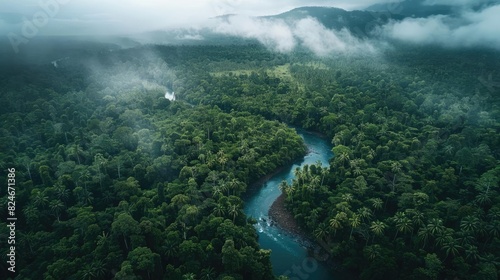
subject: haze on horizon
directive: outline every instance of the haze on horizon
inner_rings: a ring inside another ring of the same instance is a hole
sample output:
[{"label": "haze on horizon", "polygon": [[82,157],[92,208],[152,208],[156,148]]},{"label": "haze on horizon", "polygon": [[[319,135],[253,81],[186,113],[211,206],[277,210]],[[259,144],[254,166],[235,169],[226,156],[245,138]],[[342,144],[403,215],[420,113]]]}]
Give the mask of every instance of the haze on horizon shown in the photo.
[{"label": "haze on horizon", "polygon": [[[95,0],[26,0],[22,2],[11,0],[5,0],[0,7],[0,36],[9,41],[15,50],[36,36],[92,36],[135,35],[143,33],[179,28],[194,30],[190,37],[204,39],[196,32],[202,28],[208,28],[217,33],[255,39],[277,51],[289,51],[299,44],[307,46],[318,54],[326,55],[333,51],[351,49],[351,45],[355,44],[354,49],[360,44],[363,49],[372,46],[370,42],[360,42],[345,31],[339,32],[326,29],[314,19],[292,23],[275,20],[256,19],[255,16],[275,15],[298,7],[309,6],[337,7],[347,10],[363,9],[374,4],[393,2],[395,7],[404,0],[340,0],[336,1],[320,0],[279,0],[275,1],[251,0],[193,0],[180,2],[155,0],[133,1],[108,0],[104,2]],[[425,5],[447,5],[458,11],[457,15],[440,15],[423,18],[407,18],[401,21],[392,21],[377,30],[379,38],[394,39],[416,44],[437,44],[447,46],[485,46],[500,50],[500,38],[497,34],[497,30],[500,25],[500,0],[406,0],[410,1],[420,1]],[[208,21],[218,16],[238,14],[228,21]],[[473,11],[469,6],[489,2],[485,8]]]}]

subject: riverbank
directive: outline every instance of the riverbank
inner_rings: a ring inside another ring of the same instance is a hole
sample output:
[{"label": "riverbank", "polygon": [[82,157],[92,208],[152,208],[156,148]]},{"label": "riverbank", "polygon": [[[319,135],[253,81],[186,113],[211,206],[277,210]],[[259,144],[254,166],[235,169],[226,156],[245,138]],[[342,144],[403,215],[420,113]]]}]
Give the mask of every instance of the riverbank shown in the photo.
[{"label": "riverbank", "polygon": [[274,201],[269,210],[268,216],[276,225],[288,233],[290,233],[302,237],[306,236],[304,232],[297,223],[293,216],[293,214],[288,211],[285,206],[285,195],[280,193],[280,196]]}]

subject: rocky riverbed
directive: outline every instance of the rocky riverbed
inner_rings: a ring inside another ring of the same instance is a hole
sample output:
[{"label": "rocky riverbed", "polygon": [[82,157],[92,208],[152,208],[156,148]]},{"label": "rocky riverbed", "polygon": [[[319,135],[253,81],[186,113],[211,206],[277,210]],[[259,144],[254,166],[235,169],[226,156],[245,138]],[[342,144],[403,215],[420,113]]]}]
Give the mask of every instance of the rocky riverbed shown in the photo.
[{"label": "rocky riverbed", "polygon": [[271,219],[276,225],[284,230],[289,233],[304,236],[304,233],[298,225],[294,218],[292,213],[286,209],[285,204],[285,197],[282,193],[274,202],[271,206],[269,210],[269,214],[268,214]]}]

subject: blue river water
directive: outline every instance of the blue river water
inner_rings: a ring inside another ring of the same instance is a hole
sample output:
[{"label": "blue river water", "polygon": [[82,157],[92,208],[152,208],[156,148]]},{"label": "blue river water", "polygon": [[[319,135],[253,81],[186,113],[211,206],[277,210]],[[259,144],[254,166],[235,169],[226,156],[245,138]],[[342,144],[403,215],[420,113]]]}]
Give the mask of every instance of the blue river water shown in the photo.
[{"label": "blue river water", "polygon": [[329,166],[328,160],[332,157],[331,146],[328,141],[308,132],[297,129],[298,134],[303,138],[305,143],[308,148],[308,152],[302,161],[296,163],[286,168],[266,181],[255,192],[251,192],[246,201],[244,210],[247,216],[251,216],[257,220],[256,228],[258,232],[260,246],[264,249],[272,249],[271,260],[275,275],[286,275],[291,279],[302,279],[329,280],[338,278],[328,270],[325,263],[320,262],[310,256],[300,237],[288,234],[278,227],[270,225],[270,221],[268,218],[268,213],[272,204],[281,193],[279,189],[279,185],[283,180],[287,180],[290,184],[294,176],[294,172],[295,168],[306,164],[310,165],[314,164],[319,160],[323,166]]}]

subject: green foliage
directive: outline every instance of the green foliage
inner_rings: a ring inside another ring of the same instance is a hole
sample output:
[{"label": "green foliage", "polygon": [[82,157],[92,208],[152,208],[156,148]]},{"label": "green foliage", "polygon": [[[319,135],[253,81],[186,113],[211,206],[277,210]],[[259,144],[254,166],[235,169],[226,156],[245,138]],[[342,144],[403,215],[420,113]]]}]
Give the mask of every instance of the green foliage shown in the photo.
[{"label": "green foliage", "polygon": [[[288,164],[306,152],[300,137],[284,123],[323,133],[332,139],[334,156],[329,169],[314,165],[296,171],[294,183],[282,185],[288,207],[303,229],[323,243],[345,268],[365,279],[498,279],[500,243],[499,158],[500,137],[498,95],[477,80],[499,68],[498,54],[483,50],[414,49],[401,46],[375,57],[331,57],[320,60],[300,51],[286,55],[272,53],[256,45],[231,46],[146,46],[110,52],[94,45],[62,62],[58,69],[49,64],[14,65],[1,71],[0,163],[16,168],[19,249],[19,279],[84,279],[274,279],[268,252],[259,248],[254,227],[246,221],[241,197],[248,185],[279,167]],[[174,89],[179,100],[171,102],[163,97],[165,91]],[[95,61],[100,67],[90,67],[88,61]]]}]

